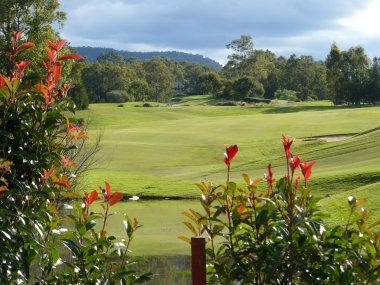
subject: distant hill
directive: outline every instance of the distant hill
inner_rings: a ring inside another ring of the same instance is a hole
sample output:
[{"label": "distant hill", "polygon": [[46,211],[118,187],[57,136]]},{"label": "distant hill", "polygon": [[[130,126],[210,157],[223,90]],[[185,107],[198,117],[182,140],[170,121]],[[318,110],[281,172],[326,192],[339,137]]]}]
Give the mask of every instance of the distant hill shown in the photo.
[{"label": "distant hill", "polygon": [[90,47],[74,47],[80,55],[85,56],[90,62],[94,62],[100,54],[104,53],[108,53],[112,51],[118,52],[126,58],[136,58],[142,60],[147,60],[156,57],[161,57],[173,59],[179,61],[183,61],[200,64],[212,67],[217,69],[221,69],[223,67],[219,63],[211,59],[198,54],[193,54],[182,52],[175,51],[149,52],[134,52],[122,50],[116,50],[112,48],[108,48]]}]

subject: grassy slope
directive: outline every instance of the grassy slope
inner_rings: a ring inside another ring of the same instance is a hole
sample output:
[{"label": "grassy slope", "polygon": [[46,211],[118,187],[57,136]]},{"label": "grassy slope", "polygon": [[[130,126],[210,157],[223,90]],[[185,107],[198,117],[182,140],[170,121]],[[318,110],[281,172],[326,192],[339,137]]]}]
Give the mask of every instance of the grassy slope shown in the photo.
[{"label": "grassy slope", "polygon": [[[318,140],[302,139],[307,137],[334,134],[361,133],[380,126],[380,107],[352,108],[336,108],[327,103],[303,104],[286,107],[236,107],[194,106],[210,101],[206,96],[196,100],[186,99],[185,104],[170,107],[154,108],[134,107],[134,104],[124,104],[124,108],[119,108],[114,104],[103,104],[91,105],[90,111],[78,112],[78,117],[90,118],[90,133],[94,135],[99,130],[104,131],[100,156],[101,160],[93,171],[89,173],[88,179],[92,188],[108,179],[114,191],[120,191],[130,194],[140,194],[160,196],[198,196],[198,190],[193,184],[201,180],[212,181],[216,183],[223,182],[225,175],[225,166],[223,162],[224,145],[239,144],[240,151],[233,162],[233,180],[242,181],[240,174],[246,172],[255,177],[263,176],[267,163],[271,162],[278,178],[284,171],[282,154],[281,133],[297,138],[293,145],[293,153],[299,154],[307,160],[317,160],[311,181],[314,193],[321,197],[330,196],[321,201],[321,205],[333,213],[336,222],[345,218],[338,216],[334,203],[341,205],[348,195],[370,198],[367,207],[374,210],[378,204],[380,152],[380,131],[376,130],[341,142],[325,142]],[[187,253],[188,249],[181,241],[176,240],[177,235],[188,232],[180,222],[187,219],[179,213],[196,205],[176,202],[162,206],[157,202],[150,202],[149,206],[132,203],[125,205],[128,213],[139,218],[144,227],[140,231],[135,243],[137,252],[147,254]],[[124,212],[124,203],[113,210],[117,212]],[[121,227],[115,226],[116,235],[122,237]],[[162,240],[169,242],[163,246]]]},{"label": "grassy slope", "polygon": [[[233,163],[234,179],[239,180],[240,173],[247,172],[255,176],[262,176],[269,161],[275,166],[275,171],[280,174],[284,171],[276,167],[283,164],[282,156],[281,133],[297,138],[292,152],[301,154],[307,160],[317,159],[314,178],[316,191],[326,192],[325,177],[331,183],[335,175],[348,182],[345,187],[357,186],[359,182],[349,180],[354,175],[366,176],[368,180],[380,181],[380,177],[376,174],[380,159],[377,154],[380,149],[379,131],[340,142],[330,142],[301,140],[305,137],[334,134],[358,133],[380,126],[380,107],[350,109],[334,108],[327,106],[305,106],[282,108],[267,108],[196,106],[187,106],[156,108],[138,108],[131,105],[119,108],[112,104],[91,105],[90,115],[90,130],[93,135],[98,128],[104,131],[100,156],[101,161],[89,175],[91,183],[100,184],[106,179],[110,182],[114,189],[128,193],[163,196],[197,196],[197,189],[192,185],[201,180],[222,182],[225,176],[225,166],[223,162],[224,145],[239,144],[240,150]],[[77,115],[85,118],[89,115],[81,112]]]}]

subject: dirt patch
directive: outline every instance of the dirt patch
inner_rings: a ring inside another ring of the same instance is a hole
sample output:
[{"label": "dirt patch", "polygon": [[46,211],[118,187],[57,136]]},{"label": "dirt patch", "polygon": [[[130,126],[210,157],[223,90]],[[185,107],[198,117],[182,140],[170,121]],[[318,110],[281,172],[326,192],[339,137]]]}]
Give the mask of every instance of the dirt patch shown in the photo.
[{"label": "dirt patch", "polygon": [[307,138],[309,139],[316,139],[323,140],[327,142],[335,142],[345,140],[353,137],[356,133],[352,133],[350,134],[337,134],[333,135],[317,136]]}]

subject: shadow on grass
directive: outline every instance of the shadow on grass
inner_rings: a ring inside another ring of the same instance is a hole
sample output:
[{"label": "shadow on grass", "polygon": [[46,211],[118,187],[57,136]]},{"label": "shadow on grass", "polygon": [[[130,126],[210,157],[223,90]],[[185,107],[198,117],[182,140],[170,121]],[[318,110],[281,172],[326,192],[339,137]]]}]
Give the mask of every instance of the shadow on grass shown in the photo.
[{"label": "shadow on grass", "polygon": [[283,105],[285,106],[278,106],[264,110],[263,110],[262,114],[277,114],[292,113],[310,111],[326,111],[330,110],[343,109],[357,108],[359,107],[343,106],[293,106],[287,106]]},{"label": "shadow on grass", "polygon": [[380,172],[365,172],[365,173],[342,175],[344,176],[325,177],[316,179],[315,178],[312,184],[316,192],[315,194],[320,197],[327,197],[331,195],[350,190],[354,190],[361,187],[380,182]]}]

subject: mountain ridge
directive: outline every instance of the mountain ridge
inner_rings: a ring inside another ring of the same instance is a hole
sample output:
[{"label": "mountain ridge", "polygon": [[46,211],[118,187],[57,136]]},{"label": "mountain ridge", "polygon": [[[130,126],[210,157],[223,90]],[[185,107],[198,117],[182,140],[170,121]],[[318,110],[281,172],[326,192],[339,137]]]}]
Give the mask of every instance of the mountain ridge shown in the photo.
[{"label": "mountain ridge", "polygon": [[103,53],[116,52],[120,54],[126,58],[136,58],[142,60],[147,60],[156,57],[161,57],[173,59],[179,61],[183,61],[187,62],[200,64],[218,69],[222,69],[222,65],[215,61],[209,58],[199,54],[194,54],[176,51],[163,51],[145,52],[141,52],[122,50],[118,50],[111,48],[96,47],[84,46],[79,47],[73,47],[79,54],[87,58],[91,62],[96,61],[97,57]]}]

